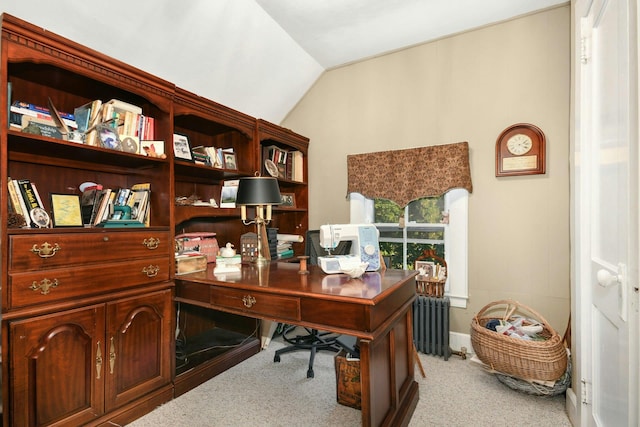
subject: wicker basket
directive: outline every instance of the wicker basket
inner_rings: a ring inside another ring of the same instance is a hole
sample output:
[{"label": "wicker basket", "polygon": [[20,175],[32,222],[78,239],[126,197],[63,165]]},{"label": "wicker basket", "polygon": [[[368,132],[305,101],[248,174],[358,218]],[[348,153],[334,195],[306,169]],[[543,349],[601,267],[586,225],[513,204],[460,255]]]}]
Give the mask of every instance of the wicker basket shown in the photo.
[{"label": "wicker basket", "polygon": [[[566,371],[568,360],[567,354],[562,338],[548,323],[543,317],[531,308],[512,300],[499,300],[491,303],[482,308],[473,319],[471,325],[471,340],[474,351],[479,359],[494,370],[508,375],[523,379],[535,380],[554,381],[563,376]],[[545,341],[533,341],[507,336],[486,328],[486,323],[493,319],[511,320],[516,310],[530,314],[543,325],[543,330],[539,335],[545,337]],[[487,312],[496,311],[504,306],[504,315],[500,317],[487,317]]]}]

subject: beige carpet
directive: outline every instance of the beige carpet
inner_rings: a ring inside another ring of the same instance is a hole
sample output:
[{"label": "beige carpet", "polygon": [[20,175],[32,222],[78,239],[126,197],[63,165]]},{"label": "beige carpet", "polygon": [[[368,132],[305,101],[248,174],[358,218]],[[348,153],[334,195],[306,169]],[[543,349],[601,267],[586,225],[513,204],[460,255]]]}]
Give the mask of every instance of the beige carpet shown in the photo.
[{"label": "beige carpet", "polygon": [[[358,426],[362,423],[360,411],[336,403],[336,389],[333,353],[319,352],[314,365],[315,379],[306,379],[308,352],[297,352],[283,355],[280,363],[273,363],[273,352],[284,344],[276,338],[267,349],[130,424],[130,427],[182,426],[199,427],[250,426],[284,427],[301,426]],[[416,365],[416,379],[419,384],[420,398],[409,427],[438,426],[545,426],[554,427],[571,426],[564,409],[565,403],[564,395],[549,398],[528,395],[508,388],[473,362],[452,355],[447,362],[441,358],[420,353],[420,357],[426,372],[426,378],[422,378]]]}]

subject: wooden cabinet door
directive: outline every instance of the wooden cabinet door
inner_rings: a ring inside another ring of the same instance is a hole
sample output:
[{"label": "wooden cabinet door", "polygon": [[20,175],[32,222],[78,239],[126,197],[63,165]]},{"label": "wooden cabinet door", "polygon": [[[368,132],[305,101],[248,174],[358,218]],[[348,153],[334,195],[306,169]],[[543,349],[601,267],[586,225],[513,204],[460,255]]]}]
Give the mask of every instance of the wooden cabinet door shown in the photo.
[{"label": "wooden cabinet door", "polygon": [[11,394],[12,426],[82,425],[103,414],[104,367],[107,360],[104,348],[104,305],[97,305],[10,323]]},{"label": "wooden cabinet door", "polygon": [[107,340],[105,384],[105,410],[109,411],[169,383],[171,379],[170,361],[172,356],[171,339],[171,289],[107,303]]}]

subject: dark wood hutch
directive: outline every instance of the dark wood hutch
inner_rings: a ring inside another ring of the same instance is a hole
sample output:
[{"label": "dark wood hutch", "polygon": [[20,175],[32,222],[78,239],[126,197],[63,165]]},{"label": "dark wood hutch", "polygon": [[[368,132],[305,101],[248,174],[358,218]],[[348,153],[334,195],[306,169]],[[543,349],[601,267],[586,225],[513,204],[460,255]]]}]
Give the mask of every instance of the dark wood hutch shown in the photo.
[{"label": "dark wood hutch", "polygon": [[[259,120],[189,92],[145,72],[4,13],[2,20],[0,74],[0,227],[2,310],[2,425],[89,425],[126,424],[174,397],[185,392],[260,350],[258,320],[174,301],[175,289],[174,235],[185,232],[216,232],[219,243],[233,242],[238,247],[241,235],[253,230],[241,224],[239,209],[174,205],[175,196],[197,194],[201,199],[219,198],[222,182],[262,171],[264,145],[303,153],[303,180],[279,179],[281,191],[295,194],[296,208],[275,209],[272,225],[282,233],[304,234],[308,227],[307,138],[263,120]],[[144,114],[155,118],[155,139],[165,142],[166,158],[156,158],[10,130],[7,110],[13,99],[46,106],[50,97],[59,111],[70,111],[93,100],[118,99],[141,107]],[[48,194],[79,194],[78,185],[83,182],[95,182],[118,189],[145,182],[151,185],[151,211],[148,228],[9,228],[8,177],[28,179],[37,184],[46,210],[51,210]],[[173,133],[186,135],[193,146],[233,147],[238,160],[236,169],[215,168],[173,158]],[[235,339],[232,349],[218,350],[215,339]],[[185,342],[195,347],[185,364]],[[303,245],[296,245],[295,254],[303,253]],[[176,352],[176,330],[180,347]]]}]

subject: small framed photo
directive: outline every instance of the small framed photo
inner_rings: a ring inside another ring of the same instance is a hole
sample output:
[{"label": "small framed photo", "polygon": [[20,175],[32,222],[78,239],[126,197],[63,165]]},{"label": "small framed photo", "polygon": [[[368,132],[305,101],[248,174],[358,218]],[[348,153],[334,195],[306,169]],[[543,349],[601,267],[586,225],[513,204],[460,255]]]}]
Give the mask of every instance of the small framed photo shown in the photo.
[{"label": "small framed photo", "polygon": [[295,194],[293,193],[281,193],[281,204],[278,206],[281,208],[295,208],[296,206],[295,198]]},{"label": "small framed photo", "polygon": [[187,136],[178,134],[173,134],[173,143],[174,157],[177,159],[189,161],[193,161],[191,150]]},{"label": "small framed photo", "polygon": [[122,151],[122,144],[118,135],[116,129],[106,125],[97,125],[96,129],[100,143],[103,148],[114,149],[112,150]]},{"label": "small framed photo", "polygon": [[53,227],[82,227],[83,223],[81,214],[80,199],[80,195],[68,194],[50,194],[53,217]]},{"label": "small framed photo", "polygon": [[237,170],[236,155],[235,153],[229,153],[223,152],[224,158],[224,163],[225,169],[228,169]]},{"label": "small framed photo", "polygon": [[415,261],[415,270],[420,272],[419,275],[428,278],[430,278],[434,276],[435,268],[435,264],[434,262],[426,261]]}]

